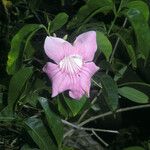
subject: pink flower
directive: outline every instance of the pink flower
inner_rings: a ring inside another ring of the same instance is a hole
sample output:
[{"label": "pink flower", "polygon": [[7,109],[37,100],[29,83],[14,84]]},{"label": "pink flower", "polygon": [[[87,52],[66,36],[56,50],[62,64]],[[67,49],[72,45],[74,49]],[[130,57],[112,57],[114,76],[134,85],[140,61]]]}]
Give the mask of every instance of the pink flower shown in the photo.
[{"label": "pink flower", "polygon": [[69,96],[75,99],[79,99],[85,94],[89,97],[90,88],[91,82],[91,78],[96,72],[99,68],[100,67],[96,66],[94,62],[92,62],[96,51],[97,49],[96,36],[96,32],[94,31],[89,31],[78,36],[74,42],[75,43],[71,44],[63,39],[49,36],[50,37],[46,37],[44,45],[45,52],[49,58],[53,60],[56,63],[49,62],[43,67],[43,71],[48,75],[52,82],[52,97],[54,97],[63,92],[67,90],[69,90]]}]

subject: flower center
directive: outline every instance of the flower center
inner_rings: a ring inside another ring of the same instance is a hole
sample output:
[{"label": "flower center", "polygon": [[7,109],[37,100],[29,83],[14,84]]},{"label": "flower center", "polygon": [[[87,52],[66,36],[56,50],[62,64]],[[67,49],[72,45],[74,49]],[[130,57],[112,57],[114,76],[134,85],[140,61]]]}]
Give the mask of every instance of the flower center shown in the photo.
[{"label": "flower center", "polygon": [[73,74],[78,72],[78,70],[79,72],[83,64],[82,57],[78,55],[72,55],[70,56],[65,57],[60,61],[59,66],[61,70],[67,72],[65,73],[69,73]]}]

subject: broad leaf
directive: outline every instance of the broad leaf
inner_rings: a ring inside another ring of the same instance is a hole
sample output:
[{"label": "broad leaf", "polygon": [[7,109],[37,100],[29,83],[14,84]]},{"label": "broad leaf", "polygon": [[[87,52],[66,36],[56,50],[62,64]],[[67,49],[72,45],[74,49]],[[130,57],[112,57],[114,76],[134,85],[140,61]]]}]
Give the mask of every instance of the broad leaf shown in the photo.
[{"label": "broad leaf", "polygon": [[65,13],[60,13],[57,15],[56,16],[52,22],[51,21],[50,29],[50,33],[52,33],[59,29],[65,24],[66,24],[67,20],[68,22],[68,18],[69,16]]},{"label": "broad leaf", "polygon": [[81,110],[84,106],[86,102],[87,99],[85,98],[87,97],[83,97],[79,100],[75,100],[68,97],[65,97],[64,95],[64,99],[67,105],[71,111],[74,117],[75,116],[81,111]]},{"label": "broad leaf", "polygon": [[113,4],[112,0],[88,0],[86,4],[87,5],[82,6],[79,10],[77,14],[69,23],[67,27],[69,28],[67,29],[73,29],[81,25],[86,23],[95,15],[101,12],[104,13],[106,13],[113,9]]},{"label": "broad leaf", "polygon": [[24,68],[20,70],[15,74],[14,75],[11,79],[10,81],[8,95],[8,101],[9,105],[14,105],[17,100],[19,97],[21,93],[23,88],[24,88],[25,84],[30,78],[33,73],[33,71],[31,67],[27,67],[25,68]]},{"label": "broad leaf", "polygon": [[42,25],[34,24],[29,24],[27,25],[26,25],[20,29],[18,33],[14,36],[11,42],[11,49],[8,55],[7,68],[8,75],[9,74],[13,74],[19,70],[22,64],[22,59],[24,51],[27,45],[27,42],[29,42],[31,38],[34,34],[37,31],[43,27]]},{"label": "broad leaf", "polygon": [[105,75],[100,75],[100,77],[102,88],[102,92],[107,103],[111,110],[114,111],[117,109],[118,103],[118,88],[116,83],[109,75],[103,74]]},{"label": "broad leaf", "polygon": [[139,103],[148,103],[149,97],[145,94],[142,92],[133,88],[125,86],[126,87],[119,88],[118,91],[120,95],[134,102]]},{"label": "broad leaf", "polygon": [[21,97],[22,91],[27,81],[29,80],[33,73],[33,71],[31,67],[25,67],[27,68],[23,68],[18,71],[18,72],[14,74],[10,81],[8,95],[8,106],[3,109],[0,115],[5,116],[12,116],[13,114],[14,105],[16,104],[19,99],[20,95]]},{"label": "broad leaf", "polygon": [[135,9],[129,9],[126,14],[134,29],[136,35],[138,46],[138,48],[139,52],[143,54],[143,57],[144,55],[146,59],[148,58],[150,51],[150,31],[149,26],[143,15],[139,10]]},{"label": "broad leaf", "polygon": [[59,117],[53,112],[52,111],[49,106],[49,104],[47,100],[47,99],[41,97],[40,99],[39,97],[39,101],[41,105],[44,110],[44,112],[46,116],[48,123],[49,126],[52,131],[53,134],[56,140],[58,145],[61,146],[61,145],[63,138],[63,126],[61,121]]},{"label": "broad leaf", "polygon": [[130,1],[127,5],[128,8],[133,8],[139,10],[143,15],[146,21],[148,21],[149,17],[149,7],[148,6],[145,2],[137,0],[135,1]]},{"label": "broad leaf", "polygon": [[57,150],[57,149],[52,140],[50,136],[49,135],[48,130],[47,132],[46,128],[43,123],[42,120],[35,117],[31,117],[26,120],[24,122],[25,127],[27,131],[34,141],[39,147],[42,150]]},{"label": "broad leaf", "polygon": [[101,32],[96,31],[98,32],[96,32],[97,42],[98,48],[105,56],[108,62],[110,56],[112,52],[112,46],[110,42],[106,36]]}]

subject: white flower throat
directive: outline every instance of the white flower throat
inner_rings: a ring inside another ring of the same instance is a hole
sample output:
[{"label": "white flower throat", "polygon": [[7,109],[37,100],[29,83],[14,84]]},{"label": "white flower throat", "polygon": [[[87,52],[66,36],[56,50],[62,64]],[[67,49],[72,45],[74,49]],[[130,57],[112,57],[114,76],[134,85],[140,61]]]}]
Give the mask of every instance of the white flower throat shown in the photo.
[{"label": "white flower throat", "polygon": [[83,61],[81,56],[77,55],[72,55],[65,57],[60,61],[59,66],[61,70],[66,72],[67,73],[73,74],[79,72],[77,71],[81,71],[80,70],[83,65]]}]

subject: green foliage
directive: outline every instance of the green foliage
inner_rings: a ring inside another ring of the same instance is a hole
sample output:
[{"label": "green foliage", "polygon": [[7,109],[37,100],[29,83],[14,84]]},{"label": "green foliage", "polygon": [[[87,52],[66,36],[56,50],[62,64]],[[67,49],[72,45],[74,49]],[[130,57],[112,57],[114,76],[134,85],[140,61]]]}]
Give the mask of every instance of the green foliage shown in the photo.
[{"label": "green foliage", "polygon": [[21,29],[20,30],[13,38],[11,42],[11,49],[8,55],[7,68],[8,75],[9,74],[13,74],[19,70],[22,66],[22,62],[23,54],[26,49],[26,48],[28,45],[28,43],[32,37],[35,33],[36,32],[43,27],[41,26],[43,25],[33,24],[29,24],[27,25],[26,25]]},{"label": "green foliage", "polygon": [[10,114],[10,117],[13,113],[14,108],[17,102],[18,102],[21,95],[21,93],[25,86],[27,81],[30,80],[31,77],[33,73],[33,69],[31,67],[28,67],[20,69],[17,73],[14,74],[10,81],[8,95],[8,105],[5,109],[4,107],[4,110],[1,112],[7,114],[8,117]]},{"label": "green foliage", "polygon": [[149,10],[148,6],[145,2],[141,1],[137,0],[139,1],[131,1],[130,3],[130,0],[128,4],[127,2],[127,7],[130,9],[136,9],[140,11],[143,15],[146,21],[150,20],[149,19]]},{"label": "green foliage", "polygon": [[135,51],[132,46],[132,45],[127,43],[123,37],[119,34],[116,34],[124,45],[126,49],[128,54],[131,61],[132,66],[135,68],[137,67],[137,57]]},{"label": "green foliage", "polygon": [[48,130],[47,132],[46,128],[41,119],[36,118],[36,116],[32,116],[34,117],[31,117],[25,120],[24,123],[25,127],[27,131],[34,141],[39,147],[41,149],[48,150],[50,149],[57,150],[57,149],[50,136],[49,135]]},{"label": "green foliage", "polygon": [[71,111],[74,117],[75,116],[81,111],[81,110],[84,106],[87,100],[87,98],[86,97],[82,97],[78,102],[78,100],[74,100],[70,98],[64,96],[64,98],[65,102]]},{"label": "green foliage", "polygon": [[87,5],[82,6],[79,10],[76,16],[77,17],[75,17],[70,21],[68,25],[68,29],[74,29],[74,28],[79,26],[88,22],[92,17],[101,12],[104,13],[106,13],[110,11],[110,9],[111,11],[113,7],[113,3],[112,0],[100,0],[102,1],[96,0],[88,0],[86,4]]},{"label": "green foliage", "polygon": [[137,103],[148,103],[149,97],[145,94],[142,92],[130,87],[123,87],[118,89],[120,95],[127,98],[128,99]]},{"label": "green foliage", "polygon": [[66,24],[67,21],[69,16],[65,13],[59,13],[58,16],[57,14],[55,18],[54,18],[50,24],[50,33],[52,33],[56,31],[61,28],[64,24]]},{"label": "green foliage", "polygon": [[[111,142],[107,144],[107,139],[101,139],[101,135],[105,137],[105,132],[112,132],[111,130],[116,127],[117,120],[119,120],[119,115],[125,108],[120,108],[119,104],[126,104],[127,110],[131,110],[139,107],[141,109],[149,106],[150,88],[150,81],[149,77],[150,71],[150,39],[149,16],[149,8],[148,1],[144,0],[74,0],[58,0],[54,1],[28,0],[21,1],[17,0],[9,1],[3,0],[1,5],[0,36],[0,53],[1,55],[0,66],[1,71],[0,78],[0,150],[1,149],[1,139],[3,128],[14,133],[16,137],[8,143],[11,149],[16,149],[15,145],[22,150],[70,150],[83,149],[87,150],[94,149],[106,150],[104,146],[110,145],[110,150],[112,149],[135,150],[142,150],[147,149],[147,145],[145,146],[141,140],[140,133],[138,142],[133,145],[129,143],[124,145],[122,140],[120,145],[112,146],[116,138],[107,136]],[[63,37],[71,43],[79,34],[91,30],[96,31],[98,49],[95,55],[94,63],[101,68],[92,79],[90,94],[90,98],[84,96],[79,100],[70,99],[67,94],[60,94],[54,98],[51,97],[52,88],[49,80],[42,70],[43,66],[50,61],[46,57],[43,46],[45,37],[55,35],[58,37]],[[112,127],[109,131],[94,128],[100,128],[100,123],[107,128]],[[131,105],[129,100],[133,102],[137,107],[127,107]],[[116,117],[110,116],[110,123],[105,117],[112,114]],[[28,139],[22,139],[27,134]],[[94,120],[94,126],[90,123]],[[128,142],[128,138],[122,139]],[[143,147],[139,147],[134,145],[142,145]],[[145,71],[149,75],[145,76]],[[117,128],[123,128],[118,125]],[[127,134],[130,138],[129,131]],[[138,119],[141,119],[139,114]],[[122,117],[122,122],[125,120]]]},{"label": "green foliage", "polygon": [[101,81],[103,94],[106,101],[111,110],[114,111],[117,109],[118,103],[118,89],[117,85],[111,77],[107,75],[101,75],[100,78]]},{"label": "green foliage", "polygon": [[53,112],[52,111],[49,106],[47,99],[43,98],[40,98],[39,101],[41,105],[44,110],[44,112],[46,116],[46,118],[48,122],[48,124],[50,128],[51,129],[54,136],[57,142],[57,143],[59,146],[60,147],[62,143],[63,137],[63,128],[60,118]]},{"label": "green foliage", "polygon": [[110,42],[106,36],[101,32],[97,32],[97,42],[98,48],[105,56],[107,61],[108,61],[110,56],[112,52],[112,46]]},{"label": "green foliage", "polygon": [[138,52],[142,54],[145,58],[147,61],[150,52],[150,48],[149,50],[150,45],[149,40],[150,42],[150,29],[147,22],[144,17],[142,13],[139,10],[135,9],[129,9],[127,12],[127,16],[133,27],[136,35],[138,46],[137,44],[138,48]]}]

